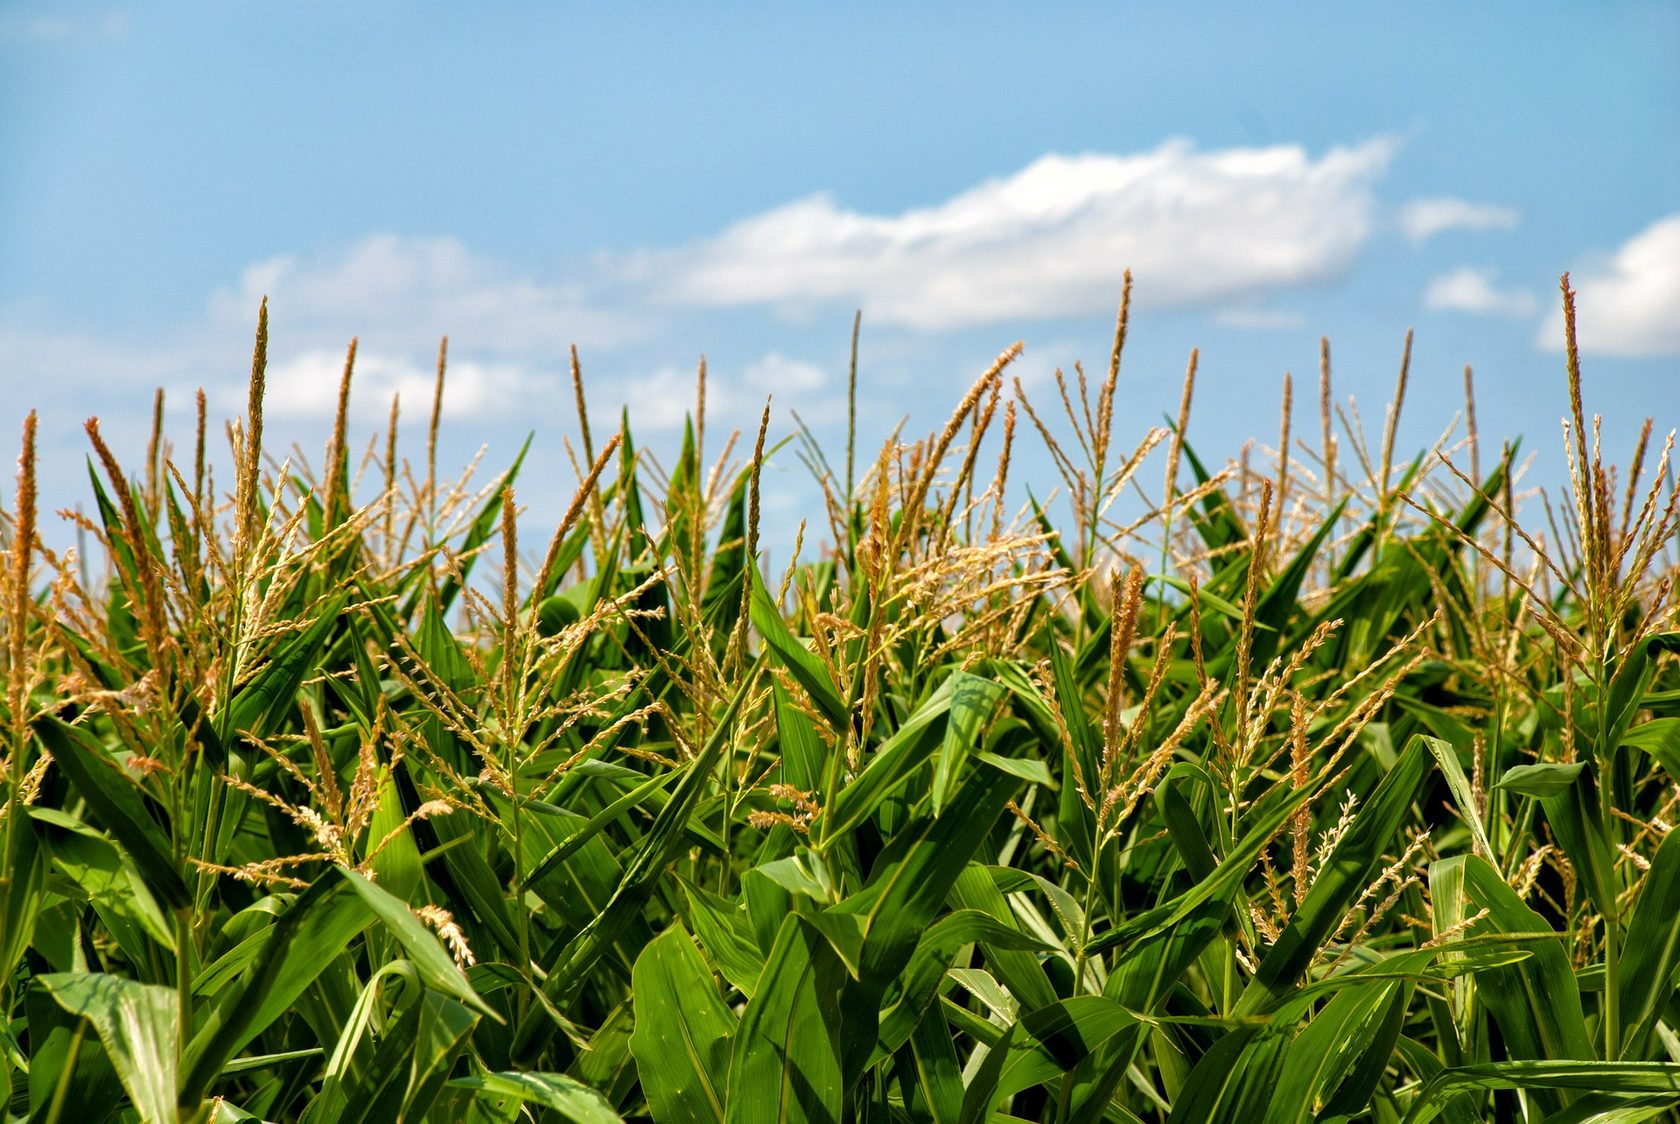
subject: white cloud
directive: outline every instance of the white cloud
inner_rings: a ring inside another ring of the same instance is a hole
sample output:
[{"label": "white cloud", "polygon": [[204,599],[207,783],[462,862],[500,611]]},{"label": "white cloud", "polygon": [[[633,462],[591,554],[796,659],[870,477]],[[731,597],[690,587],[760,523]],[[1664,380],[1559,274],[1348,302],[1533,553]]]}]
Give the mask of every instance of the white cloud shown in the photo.
[{"label": "white cloud", "polygon": [[[1625,356],[1680,355],[1680,213],[1662,218],[1624,243],[1609,262],[1575,276],[1578,342],[1584,352]],[[1537,339],[1541,346],[1551,350],[1563,350],[1564,336],[1561,309],[1548,316]]]},{"label": "white cloud", "polygon": [[377,235],[355,242],[337,254],[274,257],[246,267],[235,284],[210,293],[204,315],[139,341],[49,326],[50,318],[28,308],[0,309],[0,338],[7,388],[98,387],[165,385],[176,408],[189,408],[194,388],[203,384],[215,404],[235,412],[244,406],[244,375],[259,302],[268,295],[270,319],[269,411],[275,418],[332,415],[346,346],[353,335],[361,338],[351,402],[358,417],[384,419],[393,393],[401,393],[407,417],[430,408],[439,335],[452,337],[445,400],[451,417],[515,416],[536,407],[561,404],[569,345],[606,349],[636,333],[634,304],[610,308],[579,284],[525,274],[473,253],[455,239]]},{"label": "white cloud", "polygon": [[1520,222],[1520,212],[1512,207],[1488,204],[1477,204],[1451,197],[1415,199],[1402,207],[1399,222],[1413,245],[1420,244],[1436,234],[1455,229],[1474,230],[1511,229]]},{"label": "white cloud", "polygon": [[595,302],[582,284],[526,276],[472,252],[454,238],[382,234],[361,239],[340,253],[304,258],[287,254],[248,266],[235,289],[218,291],[211,299],[212,314],[221,322],[250,325],[262,295],[268,295],[273,334],[289,333],[312,346],[340,347],[354,334],[379,349],[434,349],[440,333],[478,352],[541,353],[562,358],[571,343],[598,347],[622,338],[634,329],[626,315]]},{"label": "white cloud", "polygon": [[[447,416],[479,418],[527,410],[556,396],[558,381],[540,379],[522,365],[453,360],[447,364],[443,405]],[[344,359],[343,353],[310,351],[271,363],[266,374],[266,412],[274,417],[330,416],[335,412]],[[351,396],[352,411],[360,418],[382,419],[388,415],[393,394],[400,394],[405,417],[429,411],[435,388],[435,366],[425,366],[398,356],[358,351],[354,369]],[[218,397],[224,407],[238,412],[245,405],[243,388],[227,387]]]},{"label": "white cloud", "polygon": [[[260,300],[267,295],[270,318],[269,409],[276,416],[331,416],[347,345],[352,335],[360,339],[351,403],[358,418],[384,417],[393,394],[401,394],[405,417],[430,408],[439,336],[450,336],[450,355],[445,384],[445,409],[450,417],[508,417],[562,403],[568,348],[575,343],[585,351],[616,345],[636,332],[629,308],[611,308],[581,283],[523,273],[473,252],[455,238],[381,234],[364,238],[335,253],[277,256],[246,267],[236,284],[211,295],[207,331],[227,339],[249,336]],[[243,405],[243,389],[229,386],[217,396],[231,410]]]},{"label": "white cloud", "polygon": [[128,12],[119,9],[78,13],[66,13],[58,11],[16,11],[0,14],[0,40],[35,42],[39,43],[66,42],[94,39],[116,39],[125,36],[129,29]]},{"label": "white cloud", "polygon": [[1304,317],[1295,312],[1261,307],[1234,307],[1215,313],[1214,322],[1223,327],[1251,330],[1287,330],[1301,328],[1305,323]]},{"label": "white cloud", "polygon": [[[837,402],[843,407],[843,394],[824,393],[831,389],[828,373],[818,365],[771,352],[735,371],[713,365],[708,368],[706,411],[709,426],[716,422],[726,427],[754,426],[768,395],[778,416],[793,407],[809,420],[827,419]],[[593,386],[591,415],[595,400],[619,399],[629,407],[632,421],[638,431],[667,431],[679,428],[696,407],[696,370],[665,366],[647,373],[606,379]]]},{"label": "white cloud", "polygon": [[770,394],[795,394],[817,390],[828,383],[828,374],[817,365],[772,352],[747,366],[742,375],[747,385]]},{"label": "white cloud", "polygon": [[1387,138],[1331,150],[1315,161],[1301,146],[1198,152],[1185,140],[1136,155],[1047,155],[1013,175],[978,185],[934,206],[885,216],[847,210],[825,194],[808,197],[735,224],[709,240],[676,250],[644,252],[625,264],[669,302],[715,306],[770,304],[788,312],[833,303],[861,302],[870,320],[936,330],[1024,317],[1066,317],[1108,311],[1118,300],[1123,269],[1133,269],[1140,304],[1198,305],[1323,281],[1346,270],[1371,233],[1375,203],[1370,187],[1385,171],[1396,145]]},{"label": "white cloud", "polygon": [[1531,292],[1518,289],[1501,290],[1495,285],[1496,269],[1463,267],[1436,278],[1428,285],[1424,298],[1426,308],[1521,317],[1531,315],[1537,307],[1537,300]]},{"label": "white cloud", "polygon": [[30,314],[37,309],[0,310],[0,387],[15,401],[33,402],[35,396],[54,390],[82,392],[139,385],[149,395],[151,385],[167,382],[185,366],[202,359],[188,347],[155,338],[139,345],[131,341],[95,336],[43,322]]},{"label": "white cloud", "polygon": [[[868,322],[934,331],[1022,319],[1111,315],[1126,267],[1134,271],[1139,306],[1206,306],[1225,324],[1253,328],[1297,327],[1300,318],[1268,307],[1275,292],[1333,278],[1355,260],[1374,230],[1378,206],[1373,193],[1395,151],[1395,141],[1380,138],[1314,155],[1296,145],[1199,151],[1187,140],[1135,154],[1046,155],[1012,175],[978,184],[934,205],[880,216],[858,213],[820,195],[744,219],[694,244],[599,254],[543,267],[516,266],[476,252],[454,238],[376,234],[337,248],[257,260],[208,296],[202,312],[143,340],[48,327],[34,315],[0,316],[6,388],[165,384],[179,406],[202,384],[217,404],[236,411],[243,403],[244,368],[259,300],[268,295],[270,315],[270,409],[276,417],[331,415],[347,341],[361,339],[352,401],[359,418],[382,418],[393,393],[402,394],[408,418],[429,405],[438,336],[451,337],[447,407],[453,415],[513,418],[568,408],[567,347],[584,351],[592,399],[605,409],[626,401],[648,428],[671,428],[693,407],[693,373],[647,353],[663,321],[694,320],[693,308],[764,305],[784,313],[864,303]],[[773,352],[743,364],[713,364],[708,412],[728,426],[755,422],[766,393],[814,422],[844,413],[844,377],[804,358]]]},{"label": "white cloud", "polygon": [[[597,407],[611,401],[616,396],[629,408],[634,431],[668,431],[678,429],[695,410],[697,402],[696,374],[695,370],[666,366],[647,373],[593,382],[589,414],[593,419],[598,413]],[[707,413],[709,417],[720,410],[721,388],[709,380]],[[606,421],[616,423],[616,408]]]}]

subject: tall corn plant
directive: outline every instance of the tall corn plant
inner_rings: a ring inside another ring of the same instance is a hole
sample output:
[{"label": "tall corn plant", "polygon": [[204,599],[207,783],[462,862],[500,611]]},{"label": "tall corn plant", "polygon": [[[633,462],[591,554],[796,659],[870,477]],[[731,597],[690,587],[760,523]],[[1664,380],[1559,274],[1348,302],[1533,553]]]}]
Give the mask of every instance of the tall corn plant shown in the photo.
[{"label": "tall corn plant", "polygon": [[[1672,440],[1649,461],[1650,426],[1619,481],[1585,416],[1567,281],[1570,496],[1559,506],[1522,493],[1516,447],[1483,455],[1468,370],[1464,429],[1408,463],[1395,460],[1408,359],[1377,443],[1334,398],[1324,345],[1317,443],[1292,436],[1289,380],[1277,448],[1210,471],[1189,442],[1195,353],[1177,417],[1123,450],[1113,433],[1129,302],[1123,299],[1106,377],[1058,376],[1049,408],[1006,380],[1020,345],[1003,352],[936,431],[860,456],[854,427],[841,477],[806,432],[795,450],[824,486],[827,546],[800,544],[781,573],[760,566],[760,469],[773,455],[767,406],[750,453],[706,448],[704,365],[695,410],[670,470],[656,470],[623,424],[597,447],[575,354],[577,488],[541,550],[522,552],[514,465],[488,484],[439,479],[436,450],[447,363],[441,350],[424,465],[399,457],[396,419],[358,462],[346,436],[356,346],[351,343],[322,469],[266,458],[262,436],[267,315],[260,315],[247,413],[230,430],[231,489],[215,484],[201,396],[191,461],[175,458],[158,419],[141,473],[125,472],[92,423],[92,560],[49,552],[37,532],[32,416],[5,530],[3,989],[11,1115],[46,1120],[1066,1121],[1652,1119],[1680,1103],[1680,845],[1671,841],[1680,770]],[[1054,494],[1009,476],[1027,426],[1057,467]]]}]

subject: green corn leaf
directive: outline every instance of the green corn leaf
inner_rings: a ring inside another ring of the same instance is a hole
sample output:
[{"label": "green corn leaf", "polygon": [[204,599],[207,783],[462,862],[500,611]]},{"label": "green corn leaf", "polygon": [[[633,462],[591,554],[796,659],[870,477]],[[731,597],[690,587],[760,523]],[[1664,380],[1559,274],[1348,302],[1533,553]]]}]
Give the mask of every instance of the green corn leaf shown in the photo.
[{"label": "green corn leaf", "polygon": [[1067,1072],[1115,1035],[1138,1024],[1136,1018],[1119,1003],[1101,996],[1076,996],[1023,1014],[1020,1021],[1030,1039],[1039,1044],[1058,1072]]},{"label": "green corn leaf", "polygon": [[1183,762],[1171,767],[1155,790],[1154,797],[1156,807],[1171,836],[1174,846],[1192,879],[1199,882],[1213,873],[1217,864],[1199,819],[1190,803],[1181,790],[1184,782],[1193,772],[1195,767]]},{"label": "green corn leaf", "polygon": [[892,734],[877,748],[863,769],[832,801],[820,820],[820,840],[844,836],[877,811],[883,801],[925,764],[941,745],[945,720],[953,701],[953,682],[949,679]]},{"label": "green corn leaf", "polygon": [[411,901],[423,878],[423,869],[420,852],[415,842],[411,827],[406,825],[400,790],[395,779],[387,775],[379,788],[377,808],[369,824],[369,837],[380,841],[380,849],[369,862],[380,886],[397,898],[406,901]]},{"label": "green corn leaf", "polygon": [[783,782],[803,791],[817,791],[822,784],[824,755],[814,724],[805,712],[794,704],[786,688],[778,682],[772,689]]},{"label": "green corn leaf", "polygon": [[381,1000],[390,1000],[393,1008],[391,1015],[400,1018],[418,990],[418,972],[410,961],[393,959],[375,970],[361,989],[353,1005],[341,1020],[333,1050],[321,1074],[319,1091],[312,1099],[302,1118],[304,1124],[314,1124],[318,1121],[336,1119],[348,1111],[349,1084],[354,1083],[358,1073],[365,1073],[367,1059],[361,1049],[363,1043],[373,1037],[370,1029],[378,1018],[383,1032],[390,1028],[380,1017],[385,1014]]},{"label": "green corn leaf", "polygon": [[[446,883],[458,908],[475,916],[504,952],[511,953],[519,947],[513,913],[506,899],[505,885],[490,866],[477,833],[462,816],[444,816],[428,822],[418,820],[410,829],[429,828],[437,842],[443,871],[431,871],[434,880]],[[402,783],[403,774],[398,772],[398,784]]]},{"label": "green corn leaf", "polygon": [[[1508,1053],[1520,1059],[1591,1059],[1593,1052],[1583,1017],[1577,981],[1561,942],[1551,938],[1516,940],[1517,946],[1531,953],[1527,959],[1513,964],[1488,967],[1475,973],[1480,995],[1498,1022]],[[1466,905],[1472,912],[1487,908],[1489,915],[1466,932],[1473,937],[1486,933],[1529,934],[1548,932],[1550,926],[1519,899],[1491,864],[1477,856],[1460,856],[1435,863],[1431,870],[1431,885],[1436,881],[1435,868],[1461,867]]]},{"label": "green corn leaf", "polygon": [[1522,795],[1537,798],[1553,797],[1562,793],[1573,785],[1585,767],[1584,762],[1571,764],[1539,764],[1514,766],[1505,772],[1495,787]]},{"label": "green corn leaf", "polygon": [[1668,773],[1671,782],[1680,782],[1680,718],[1669,717],[1656,719],[1642,724],[1629,731],[1623,736],[1621,744],[1642,750],[1662,765]]},{"label": "green corn leaf", "polygon": [[[1400,980],[1388,980],[1374,985],[1339,989],[1291,1044],[1266,1118],[1267,1124],[1296,1124],[1314,1119],[1318,1106],[1331,1095],[1358,1064],[1380,1028],[1387,1025],[1390,1011],[1398,1009],[1394,1000],[1404,998],[1405,988]],[[1413,954],[1418,969],[1429,959],[1429,953]],[[1389,1058],[1385,1050],[1380,1061],[1386,1064]]]},{"label": "green corn leaf", "polygon": [[597,1091],[563,1074],[532,1072],[501,1072],[478,1074],[454,1079],[449,1083],[451,1087],[470,1090],[485,1098],[506,1099],[547,1109],[569,1124],[623,1124],[622,1118]]},{"label": "green corn leaf", "polygon": [[822,661],[794,636],[755,570],[750,573],[753,586],[750,612],[752,623],[770,650],[804,690],[836,733],[844,734],[850,721],[850,708],[846,705]]},{"label": "green corn leaf", "polygon": [[243,733],[260,738],[276,728],[280,718],[294,709],[296,694],[303,681],[317,670],[321,650],[327,638],[337,627],[346,598],[341,595],[322,608],[319,617],[308,629],[293,637],[261,667],[230,702],[222,729],[228,733]]},{"label": "green corn leaf", "polygon": [[752,996],[764,965],[764,954],[755,942],[751,923],[743,908],[685,880],[681,885],[689,908],[687,916],[711,966],[746,996]]},{"label": "green corn leaf", "polygon": [[[4,910],[4,938],[0,945],[0,966],[9,976],[17,967],[33,942],[48,888],[49,854],[41,845],[40,830],[32,818],[26,818],[13,811],[21,822],[4,834],[4,883],[0,887],[0,909]],[[122,898],[120,888],[127,885],[127,875],[133,867],[125,867],[120,877],[116,868],[121,860],[107,850],[85,857],[88,862],[75,868],[93,884],[83,883],[91,894],[108,887],[115,891],[115,895],[103,895],[105,906],[124,918],[130,915],[120,907],[129,899]]]},{"label": "green corn leaf", "polygon": [[668,773],[644,781],[603,808],[566,835],[564,840],[535,865],[527,876],[527,884],[534,884],[541,881],[599,835],[604,828],[630,810],[644,803],[671,779]]},{"label": "green corn leaf", "polygon": [[[672,795],[624,865],[624,873],[612,897],[596,918],[566,945],[555,949],[554,963],[542,988],[557,1007],[569,997],[609,944],[639,912],[664,867],[681,844],[690,815],[732,737],[735,718],[765,665],[761,659],[742,681],[699,754],[687,766]],[[536,1023],[527,1023],[520,1033],[520,1046],[530,1044]]]},{"label": "green corn leaf", "polygon": [[389,1120],[421,1120],[437,1097],[476,1020],[463,1006],[438,992],[424,991],[387,1024],[371,1058],[363,1065],[363,1076],[350,1090],[334,1120],[350,1124],[376,1124]]},{"label": "green corn leaf", "polygon": [[429,930],[403,902],[363,876],[351,870],[339,867],[337,874],[392,935],[418,969],[422,982],[428,987],[450,996],[464,1006],[494,1019],[501,1017],[481,999],[436,935]]},{"label": "green corn leaf", "polygon": [[733,1090],[724,1119],[729,1124],[840,1124],[843,1107],[840,994],[846,971],[827,941],[807,921],[795,915],[784,919],[755,994],[747,1005],[734,1039],[727,1084]]},{"label": "green corn leaf", "polygon": [[1021,1015],[992,1094],[992,1103],[1040,1085],[1060,1084],[1057,1079],[1071,1072],[1087,1059],[1108,1054],[1128,1055],[1135,1046],[1142,1025],[1120,1005],[1103,997],[1086,995],[1063,1000]]},{"label": "green corn leaf", "polygon": [[1547,1116],[1541,1124],[1634,1124],[1668,1115],[1675,1104],[1680,1101],[1680,1093],[1653,1093],[1621,1095],[1598,1093],[1589,1093],[1579,1097],[1566,1108]]},{"label": "green corn leaf", "polygon": [[1406,1020],[1408,1004],[1415,990],[1408,984],[1404,984],[1394,992],[1386,1010],[1357,1053],[1351,1069],[1324,1103],[1324,1115],[1357,1115],[1367,1109],[1394,1060],[1395,1048]]},{"label": "green corn leaf", "polygon": [[[417,1012],[400,1118],[404,1120],[424,1120],[466,1046],[477,1019],[466,1007],[442,994],[428,990],[413,1006]],[[377,1121],[384,1118],[379,1116],[363,1116],[366,1120]]]},{"label": "green corn leaf", "polygon": [[1193,1068],[1178,1099],[1174,1103],[1168,1124],[1192,1124],[1224,1122],[1247,1124],[1263,1116],[1274,1092],[1289,1043],[1287,1035],[1244,1027],[1221,1037]]},{"label": "green corn leaf", "polygon": [[964,1089],[960,1064],[950,1028],[939,1006],[935,1004],[929,1008],[911,1036],[910,1047],[920,1091],[934,1124],[957,1124],[961,1114]]},{"label": "green corn leaf", "polygon": [[1540,799],[1546,818],[1559,844],[1578,872],[1582,884],[1594,906],[1605,916],[1615,916],[1620,911],[1617,902],[1620,882],[1614,867],[1611,845],[1601,816],[1596,789],[1600,779],[1579,771],[1573,781],[1555,793]]},{"label": "green corn leaf", "polygon": [[[137,871],[121,850],[98,832],[71,816],[52,808],[31,807],[30,816],[46,835],[46,848],[56,869],[79,885],[132,962],[145,964],[147,942],[152,942],[173,953],[176,943],[171,925]],[[28,883],[14,872],[26,868],[12,863],[14,884]]]},{"label": "green corn leaf", "polygon": [[1443,774],[1460,814],[1468,826],[1480,854],[1492,856],[1493,852],[1482,822],[1482,816],[1473,795],[1470,780],[1465,776],[1455,746],[1441,739],[1430,738],[1426,742]]},{"label": "green corn leaf", "polygon": [[694,943],[680,925],[668,929],[643,949],[635,964],[632,986],[635,1004],[635,1029],[630,1042],[645,1094],[656,1118],[674,1124],[722,1124],[728,1099],[727,1080],[736,1019],[719,997],[714,979]]},{"label": "green corn leaf", "polygon": [[879,1035],[884,992],[910,965],[920,939],[943,907],[956,882],[1019,784],[1015,777],[981,764],[964,783],[942,817],[923,815],[911,820],[877,861],[865,888],[829,910],[825,932],[853,926],[861,938],[854,967],[858,985],[845,990],[843,1009],[845,1020],[843,1071],[850,1082],[866,1064]]},{"label": "green corn leaf", "polygon": [[117,1111],[125,1095],[123,1085],[103,1045],[98,1030],[90,1021],[61,1007],[44,986],[29,988],[23,1009],[28,1021],[30,1040],[28,1080],[30,1119],[50,1121],[56,1111],[58,1121],[104,1120]]},{"label": "green corn leaf", "polygon": [[[1195,590],[1197,601],[1204,611],[1210,611],[1232,622],[1239,623],[1243,620],[1244,614],[1241,607],[1208,591],[1205,587],[1197,586]],[[1192,587],[1189,582],[1169,575],[1152,575],[1147,576],[1145,589],[1150,584],[1161,584],[1187,596],[1191,593]]]},{"label": "green corn leaf", "polygon": [[1236,1004],[1234,1014],[1256,1014],[1285,999],[1320,949],[1341,925],[1348,908],[1369,883],[1386,850],[1395,844],[1398,830],[1427,772],[1426,737],[1414,736],[1401,756],[1360,810],[1316,876],[1308,894],[1264,958],[1255,977]]},{"label": "green corn leaf", "polygon": [[1620,970],[1620,1014],[1622,1021],[1623,1060],[1641,1060],[1665,1006],[1676,997],[1676,974],[1680,967],[1680,832],[1671,831],[1666,835],[1653,858],[1628,924]]},{"label": "green corn leaf", "polygon": [[[876,1044],[876,1057],[888,1056],[910,1040],[935,1000],[956,952],[964,945],[977,945],[990,964],[998,965],[1008,957],[1017,975],[1025,964],[1044,982],[1043,973],[1036,968],[1036,955],[1053,951],[1050,946],[1014,926],[977,909],[958,909],[942,916],[924,931],[907,965],[891,988],[898,998],[881,1011]],[[1046,980],[1041,991],[1030,992],[1053,1003],[1054,995]]]},{"label": "green corn leaf", "polygon": [[[1639,1095],[1651,1094],[1671,1098],[1669,1104],[1680,1100],[1680,1065],[1669,1063],[1510,1061],[1460,1067],[1441,1071],[1424,1084],[1402,1124],[1427,1124],[1451,1097],[1468,1090],[1580,1091],[1600,1094]],[[1564,1118],[1555,1114],[1547,1119]]]},{"label": "green corn leaf", "polygon": [[955,671],[950,678],[950,711],[943,739],[935,757],[932,793],[932,806],[936,815],[943,810],[955,786],[963,759],[977,744],[984,727],[1004,692],[1000,685],[964,671]]},{"label": "green corn leaf", "polygon": [[[141,1120],[147,1124],[175,1124],[177,1118],[177,1072],[179,1013],[176,993],[170,988],[145,984],[100,973],[52,973],[37,980],[67,1012],[87,1019],[96,1028],[109,1059]],[[182,1103],[196,1105],[196,1098]]]},{"label": "green corn leaf", "polygon": [[1086,944],[1087,952],[1093,954],[1136,944],[1179,923],[1208,901],[1225,901],[1239,889],[1258,855],[1313,792],[1309,787],[1295,790],[1269,810],[1247,821],[1247,831],[1231,848],[1214,872],[1168,902],[1131,917],[1119,925],[1095,936]]},{"label": "green corn leaf", "polygon": [[110,832],[125,849],[149,888],[165,909],[186,907],[191,897],[172,856],[173,847],[148,810],[140,790],[85,728],[71,725],[49,714],[35,721],[35,733],[53,754],[56,767],[62,770],[103,827]]},{"label": "green corn leaf", "polygon": [[241,985],[223,989],[182,1054],[183,1092],[201,1098],[227,1062],[286,1011],[360,932],[373,923],[375,915],[335,870],[320,876],[281,912],[270,929],[256,935],[238,949],[237,969],[245,972]]},{"label": "green corn leaf", "polygon": [[865,939],[864,968],[883,984],[902,970],[922,933],[944,905],[946,897],[1019,782],[1013,777],[984,765],[969,777],[942,818],[920,817],[899,833],[877,862],[866,888],[830,909],[831,913],[859,918]]},{"label": "green corn leaf", "polygon": [[[989,960],[992,971],[1009,991],[1025,1008],[1036,1008],[1056,1002],[1057,996],[1037,957],[1024,951],[1016,951],[1000,945],[994,948]],[[950,901],[954,908],[980,912],[1007,927],[1019,931],[1019,923],[989,872],[977,863],[969,863],[961,872],[951,888]]]},{"label": "green corn leaf", "polygon": [[1141,940],[1116,958],[1109,968],[1104,994],[1134,1011],[1153,1011],[1179,981],[1183,973],[1216,938],[1228,922],[1231,906],[1217,898],[1197,905],[1176,923]]},{"label": "green corn leaf", "polygon": [[1608,744],[1600,747],[1605,754],[1621,742],[1639,708],[1655,670],[1653,658],[1661,652],[1680,653],[1680,630],[1648,636],[1633,644],[1613,675],[1604,705],[1605,728],[1608,732]]}]

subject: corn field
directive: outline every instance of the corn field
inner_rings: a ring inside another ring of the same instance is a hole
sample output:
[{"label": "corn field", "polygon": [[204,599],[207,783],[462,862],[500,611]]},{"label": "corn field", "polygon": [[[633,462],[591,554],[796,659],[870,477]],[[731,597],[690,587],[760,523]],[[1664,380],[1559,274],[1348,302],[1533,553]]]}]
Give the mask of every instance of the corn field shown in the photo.
[{"label": "corn field", "polygon": [[[1680,1101],[1680,553],[1672,441],[1646,431],[1620,468],[1607,463],[1585,404],[1566,277],[1567,364],[1556,384],[1570,476],[1561,498],[1526,489],[1519,445],[1481,439],[1467,370],[1464,425],[1416,456],[1394,447],[1407,363],[1379,435],[1335,401],[1324,345],[1318,433],[1291,433],[1288,385],[1276,447],[1217,466],[1188,443],[1195,356],[1177,419],[1128,449],[1112,444],[1128,308],[1123,301],[1106,375],[1063,374],[1036,404],[1009,375],[1017,344],[978,379],[938,431],[829,459],[806,431],[774,445],[768,426],[710,451],[699,407],[667,472],[639,453],[629,428],[593,435],[576,354],[576,480],[559,527],[538,537],[518,519],[518,458],[491,482],[438,476],[442,354],[424,463],[399,448],[397,419],[358,456],[347,432],[354,343],[320,471],[263,446],[267,311],[259,319],[247,411],[210,450],[202,392],[189,457],[156,427],[143,466],[121,466],[94,422],[81,550],[51,550],[36,499],[35,415],[25,422],[16,491],[4,513],[0,1034],[8,1118],[47,1121],[893,1122],[1547,1122],[1673,1120]],[[772,456],[805,461],[827,498],[786,568],[763,567],[760,469]],[[1025,442],[1043,446],[1055,478],[1013,479]]]}]

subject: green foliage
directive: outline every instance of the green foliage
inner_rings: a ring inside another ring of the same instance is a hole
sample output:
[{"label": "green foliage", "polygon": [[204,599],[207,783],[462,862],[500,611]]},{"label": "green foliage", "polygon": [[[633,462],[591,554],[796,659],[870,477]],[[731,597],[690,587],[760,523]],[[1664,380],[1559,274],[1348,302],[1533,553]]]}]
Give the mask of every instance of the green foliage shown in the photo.
[{"label": "green foliage", "polygon": [[[708,465],[697,418],[668,474],[638,455],[627,425],[598,450],[582,426],[584,470],[571,507],[542,555],[521,553],[514,465],[481,493],[377,456],[352,473],[342,413],[327,452],[327,479],[264,472],[259,450],[264,326],[228,504],[157,452],[140,480],[125,475],[96,432],[94,559],[53,556],[36,541],[31,419],[17,497],[5,517],[0,1049],[10,1117],[47,1121],[387,1121],[976,1124],[989,1121],[1569,1121],[1673,1118],[1680,1088],[1680,634],[1675,489],[1666,455],[1644,481],[1643,441],[1624,484],[1578,441],[1562,536],[1518,524],[1512,446],[1483,474],[1479,434],[1401,465],[1354,429],[1320,440],[1211,472],[1183,440],[1188,413],[1121,456],[1112,449],[1116,384],[1056,383],[1071,435],[1003,386],[1007,351],[937,431],[834,476],[814,444],[802,449],[827,496],[828,539],[773,575],[758,566],[765,433],[748,460]],[[1008,498],[1018,411],[1034,424],[1072,510]],[[1131,499],[1159,449],[1167,464],[1160,503]],[[1570,350],[1571,440],[1586,425]],[[1002,432],[994,477],[977,454]]]}]

